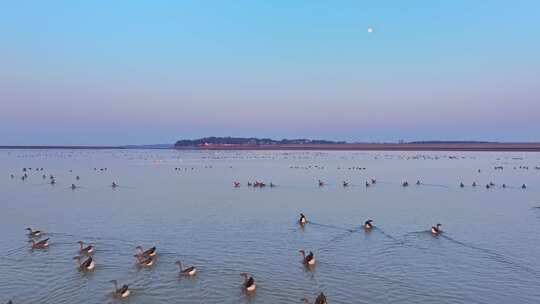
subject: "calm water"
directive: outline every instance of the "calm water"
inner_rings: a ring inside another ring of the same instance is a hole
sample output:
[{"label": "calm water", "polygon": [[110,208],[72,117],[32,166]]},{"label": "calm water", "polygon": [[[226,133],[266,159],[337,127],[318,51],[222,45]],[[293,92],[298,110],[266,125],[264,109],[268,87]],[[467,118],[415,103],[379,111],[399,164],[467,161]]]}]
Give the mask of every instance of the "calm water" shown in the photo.
[{"label": "calm water", "polygon": [[[484,153],[290,152],[210,152],[154,150],[50,151],[0,150],[0,191],[2,207],[0,214],[0,302],[34,303],[298,303],[305,295],[311,299],[322,290],[333,303],[540,303],[540,208],[540,169],[540,153]],[[95,245],[96,271],[87,274],[78,272],[73,258],[77,253],[79,239]],[[137,268],[133,256],[137,245],[158,247],[157,265],[146,269]],[[47,251],[31,250],[24,229],[28,226],[47,231],[52,245]],[[200,269],[195,279],[179,279],[175,262],[177,258]],[[112,278],[129,285],[133,293],[127,301],[112,298]],[[258,284],[256,295],[247,296],[242,292],[240,272],[250,272]],[[313,250],[318,264],[311,271],[302,265],[298,249]],[[274,182],[278,187],[259,189],[246,186],[246,181]],[[376,229],[369,233],[357,228],[368,218],[374,219]],[[428,230],[437,221],[443,224],[444,234],[434,238]],[[44,167],[44,172],[30,171],[28,180],[21,181],[22,167]],[[299,212],[304,212],[311,222],[302,230],[296,223]],[[48,185],[41,174],[56,175],[57,185]],[[364,182],[371,177],[377,178],[377,185],[366,188]],[[317,187],[317,179],[327,181],[326,187]],[[240,188],[231,187],[234,180],[243,182]],[[352,183],[347,189],[340,185],[344,179]],[[497,185],[488,190],[484,185],[491,181]],[[400,185],[405,179],[411,184],[406,189]],[[75,190],[68,188],[73,182],[81,187]],[[121,186],[112,190],[111,181],[115,181]],[[466,184],[465,188],[458,187],[461,180]],[[469,186],[476,180],[480,187]],[[494,170],[501,164],[505,170]],[[414,185],[419,178],[423,185]]]}]

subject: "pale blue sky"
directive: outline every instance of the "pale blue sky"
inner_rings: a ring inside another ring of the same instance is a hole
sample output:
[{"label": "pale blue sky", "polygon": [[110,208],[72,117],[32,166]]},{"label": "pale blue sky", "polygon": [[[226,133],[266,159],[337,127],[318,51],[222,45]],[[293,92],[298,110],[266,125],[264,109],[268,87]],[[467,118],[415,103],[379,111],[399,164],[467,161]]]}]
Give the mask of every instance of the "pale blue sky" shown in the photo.
[{"label": "pale blue sky", "polygon": [[[173,142],[177,139],[215,135],[220,136],[301,137],[364,141],[426,140],[430,139],[473,140],[540,141],[540,1],[290,1],[185,1],[3,1],[0,6],[0,144],[133,144]],[[369,25],[375,29],[373,33],[366,32]]]}]

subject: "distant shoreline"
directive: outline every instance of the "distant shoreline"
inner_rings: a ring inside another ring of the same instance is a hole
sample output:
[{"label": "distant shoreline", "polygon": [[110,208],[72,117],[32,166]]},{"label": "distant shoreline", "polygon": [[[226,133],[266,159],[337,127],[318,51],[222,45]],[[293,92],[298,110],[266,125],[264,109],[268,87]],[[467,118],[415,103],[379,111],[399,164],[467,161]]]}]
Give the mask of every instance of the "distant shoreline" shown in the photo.
[{"label": "distant shoreline", "polygon": [[213,150],[217,151],[222,150],[237,151],[248,150],[293,150],[300,151],[304,150],[309,151],[319,150],[324,151],[438,151],[500,152],[540,152],[540,143],[398,143],[348,143],[346,144],[285,144],[257,145],[241,144],[237,145],[215,144],[201,146],[179,147],[172,146],[168,147],[130,146],[0,146],[0,149],[58,149],[81,150],[104,150],[108,149],[112,150],[119,149],[160,149],[183,150]]},{"label": "distant shoreline", "polygon": [[[340,151],[468,151],[472,152],[476,151],[481,152],[540,152],[540,143],[403,143],[399,144],[385,143],[348,143],[346,144],[307,144],[285,145],[207,145],[200,147],[191,147],[191,149],[206,150],[317,150]],[[180,150],[189,149],[182,147],[176,147],[174,148]]]}]

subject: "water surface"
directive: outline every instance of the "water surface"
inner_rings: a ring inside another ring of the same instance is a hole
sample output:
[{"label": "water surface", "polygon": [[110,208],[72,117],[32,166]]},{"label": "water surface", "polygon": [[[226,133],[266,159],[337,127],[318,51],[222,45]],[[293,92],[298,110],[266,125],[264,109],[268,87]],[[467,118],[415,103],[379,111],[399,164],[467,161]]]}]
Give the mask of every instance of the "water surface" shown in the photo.
[{"label": "water surface", "polygon": [[[229,151],[223,152],[146,150],[4,150],[0,154],[0,191],[2,206],[0,214],[0,302],[31,303],[299,303],[304,295],[312,299],[321,291],[334,303],[539,303],[540,296],[540,197],[540,157],[540,153],[364,152],[343,152]],[[91,273],[79,273],[72,258],[77,254],[79,240],[95,244],[97,269]],[[137,245],[158,247],[157,264],[149,269],[137,268],[133,256]],[[52,246],[46,251],[31,250],[24,229],[29,226],[47,231]],[[113,279],[129,284],[133,291],[128,300],[114,300],[111,292]],[[194,279],[179,279],[175,263],[177,259],[200,268]],[[258,285],[257,293],[250,296],[242,293],[240,272],[252,273]],[[301,263],[299,248],[314,252],[318,263],[314,269],[306,269]],[[245,183],[255,180],[273,182],[277,187],[260,189],[249,187]],[[442,223],[445,232],[439,237],[432,236],[428,229],[435,223]],[[295,223],[301,211],[312,221],[302,229]],[[358,227],[369,217],[377,227],[368,233]],[[41,175],[55,175],[57,183],[51,186]],[[378,179],[376,184],[366,188],[365,181],[372,177]],[[23,167],[31,167],[26,180],[21,180]],[[316,186],[319,178],[328,184],[323,187]],[[236,180],[243,184],[238,189],[231,184]],[[352,185],[344,189],[342,181],[349,181]],[[114,181],[121,185],[114,189],[109,186]],[[489,189],[484,188],[489,181],[496,184]],[[406,179],[411,186],[401,187]],[[72,182],[81,188],[70,189]],[[479,187],[470,187],[475,180]]]}]

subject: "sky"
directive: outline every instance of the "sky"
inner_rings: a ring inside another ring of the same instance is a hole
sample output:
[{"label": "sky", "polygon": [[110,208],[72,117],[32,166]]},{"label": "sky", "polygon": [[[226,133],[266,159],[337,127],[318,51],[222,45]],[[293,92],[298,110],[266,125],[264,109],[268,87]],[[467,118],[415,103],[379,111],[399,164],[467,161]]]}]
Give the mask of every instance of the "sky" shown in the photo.
[{"label": "sky", "polygon": [[540,141],[540,1],[435,1],[431,0],[391,1],[253,0],[221,1],[18,1],[0,1],[0,145],[106,145],[172,143],[178,139],[208,136],[229,136],[330,139],[358,142],[394,142],[400,140],[465,140]]}]

